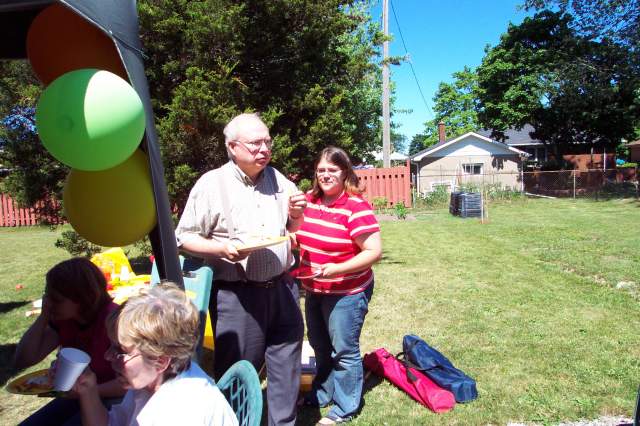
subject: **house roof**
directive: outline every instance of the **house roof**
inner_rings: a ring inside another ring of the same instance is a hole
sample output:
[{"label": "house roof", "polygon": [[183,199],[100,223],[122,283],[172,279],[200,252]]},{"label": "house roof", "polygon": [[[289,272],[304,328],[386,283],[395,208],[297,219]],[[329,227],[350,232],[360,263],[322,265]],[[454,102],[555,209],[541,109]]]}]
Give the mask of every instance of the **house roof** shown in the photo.
[{"label": "house roof", "polygon": [[469,132],[458,137],[448,140],[443,141],[431,146],[426,149],[419,152],[410,157],[410,161],[421,161],[424,157],[429,156],[446,147],[468,138],[468,137],[473,136],[485,142],[497,145],[506,150],[510,151],[515,154],[523,156],[530,156],[527,153],[518,149],[499,142],[475,132]]},{"label": "house roof", "polygon": [[[522,146],[543,145],[543,142],[541,140],[535,139],[530,135],[535,129],[530,124],[526,124],[520,131],[514,128],[511,128],[504,131],[505,138],[505,143],[510,146]],[[492,130],[484,129],[477,132],[479,134],[487,137],[491,137]]]},{"label": "house roof", "polygon": [[625,144],[627,145],[625,146],[640,146],[640,139],[635,141]]},{"label": "house roof", "polygon": [[[397,152],[392,152],[390,155],[390,160],[397,161],[405,160],[409,157],[405,155]],[[383,153],[381,152],[374,152],[373,155],[375,160],[379,161],[383,160]]]}]

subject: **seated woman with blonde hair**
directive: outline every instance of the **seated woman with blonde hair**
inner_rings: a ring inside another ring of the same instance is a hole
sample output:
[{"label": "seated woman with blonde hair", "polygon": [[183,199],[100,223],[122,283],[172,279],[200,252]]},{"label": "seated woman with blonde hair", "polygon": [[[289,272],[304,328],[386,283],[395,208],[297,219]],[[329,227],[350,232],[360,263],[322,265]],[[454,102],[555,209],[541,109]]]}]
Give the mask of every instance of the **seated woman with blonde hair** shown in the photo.
[{"label": "seated woman with blonde hair", "polygon": [[82,374],[73,388],[79,395],[83,425],[165,425],[188,424],[211,425],[238,425],[237,419],[230,406],[211,378],[191,359],[197,346],[199,317],[197,309],[182,290],[170,283],[162,283],[139,295],[131,298],[106,320],[111,346],[104,356],[111,364],[119,381],[128,390],[121,404],[115,405],[108,412],[101,403],[97,391],[95,376],[89,369]]}]

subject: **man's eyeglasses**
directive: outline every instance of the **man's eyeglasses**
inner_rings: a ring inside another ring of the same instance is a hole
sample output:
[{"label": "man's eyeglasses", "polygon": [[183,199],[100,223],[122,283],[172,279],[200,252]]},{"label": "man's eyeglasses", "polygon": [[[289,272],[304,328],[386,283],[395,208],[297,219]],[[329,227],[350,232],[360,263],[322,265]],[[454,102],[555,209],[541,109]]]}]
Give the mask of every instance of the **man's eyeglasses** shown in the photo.
[{"label": "man's eyeglasses", "polygon": [[342,169],[338,168],[320,168],[316,169],[316,174],[319,176],[324,175],[325,173],[330,175],[333,176],[338,176],[342,171]]},{"label": "man's eyeglasses", "polygon": [[258,140],[249,141],[243,142],[245,141],[240,141],[236,140],[235,142],[239,143],[245,146],[250,152],[254,153],[258,152],[261,148],[263,144],[269,150],[271,150],[273,143],[271,139],[256,139]]},{"label": "man's eyeglasses", "polygon": [[143,355],[140,353],[134,354],[132,355],[125,352],[120,348],[113,345],[111,345],[105,353],[105,357],[107,360],[112,359],[122,363],[123,365],[135,358]]}]

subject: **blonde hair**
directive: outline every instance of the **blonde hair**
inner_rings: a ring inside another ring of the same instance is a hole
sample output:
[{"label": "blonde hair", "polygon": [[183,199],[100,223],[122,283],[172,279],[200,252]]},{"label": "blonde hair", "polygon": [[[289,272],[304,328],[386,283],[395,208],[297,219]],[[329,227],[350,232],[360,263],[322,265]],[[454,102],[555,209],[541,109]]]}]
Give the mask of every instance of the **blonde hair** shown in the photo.
[{"label": "blonde hair", "polygon": [[147,359],[154,360],[164,355],[170,357],[169,366],[164,374],[165,381],[187,369],[198,342],[199,318],[199,312],[183,290],[179,289],[175,283],[163,282],[128,299],[120,308],[109,317],[107,322],[110,337],[122,345],[135,347]]}]

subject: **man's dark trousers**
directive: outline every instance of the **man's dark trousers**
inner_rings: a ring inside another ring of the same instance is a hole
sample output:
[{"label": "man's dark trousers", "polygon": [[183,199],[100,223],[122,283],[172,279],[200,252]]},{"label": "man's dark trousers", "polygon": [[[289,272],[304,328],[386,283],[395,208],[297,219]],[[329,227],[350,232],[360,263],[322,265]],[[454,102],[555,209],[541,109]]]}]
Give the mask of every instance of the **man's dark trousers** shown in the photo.
[{"label": "man's dark trousers", "polygon": [[299,291],[297,286],[287,274],[283,274],[270,285],[260,283],[215,281],[210,309],[215,333],[215,350],[214,373],[217,381],[231,365],[241,359],[249,360],[258,372],[265,361],[267,369],[267,400],[269,425],[295,425],[297,409],[296,402],[299,393],[301,352],[304,329],[299,303]]}]

